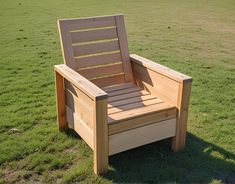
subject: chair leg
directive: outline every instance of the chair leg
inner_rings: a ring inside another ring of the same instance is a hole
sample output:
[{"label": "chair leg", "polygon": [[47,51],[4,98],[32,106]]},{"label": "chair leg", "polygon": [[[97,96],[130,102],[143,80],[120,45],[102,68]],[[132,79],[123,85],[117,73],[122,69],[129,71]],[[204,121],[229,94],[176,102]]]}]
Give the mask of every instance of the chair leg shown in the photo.
[{"label": "chair leg", "polygon": [[177,151],[184,149],[185,145],[186,135],[187,125],[188,113],[190,96],[191,86],[191,82],[187,82],[189,83],[180,84],[179,94],[178,99],[178,105],[177,103],[178,111],[178,115],[176,125],[176,135],[172,140],[172,150],[176,152]]},{"label": "chair leg", "polygon": [[60,74],[55,71],[55,79],[56,97],[57,115],[57,121],[60,132],[68,127],[68,124],[66,120],[66,116],[65,101],[64,83],[64,79],[63,78]]},{"label": "chair leg", "polygon": [[108,169],[108,134],[107,115],[107,99],[103,99],[95,102],[95,108],[94,106],[95,111],[94,120],[94,165],[94,171],[97,175],[106,173]]}]

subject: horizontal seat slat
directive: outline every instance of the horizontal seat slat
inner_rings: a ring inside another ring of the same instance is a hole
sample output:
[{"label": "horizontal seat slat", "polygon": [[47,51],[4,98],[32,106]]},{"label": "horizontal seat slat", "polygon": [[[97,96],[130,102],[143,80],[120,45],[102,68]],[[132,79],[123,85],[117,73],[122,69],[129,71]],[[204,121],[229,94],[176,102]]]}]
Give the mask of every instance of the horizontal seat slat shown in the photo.
[{"label": "horizontal seat slat", "polygon": [[143,96],[135,97],[131,98],[122,100],[111,102],[108,104],[108,108],[117,107],[123,105],[132,103],[137,102],[143,101],[151,99],[156,99],[156,97],[152,95],[147,95]]},{"label": "horizontal seat slat", "polygon": [[123,89],[131,88],[137,86],[133,83],[124,83],[122,84],[121,84],[109,86],[102,88],[105,92],[110,92],[118,90]]},{"label": "horizontal seat slat", "polygon": [[144,90],[140,91],[138,91],[130,93],[120,95],[111,97],[108,98],[108,103],[115,101],[117,101],[130,98],[135,97],[141,96],[144,95],[149,95],[149,92],[148,92]]},{"label": "horizontal seat slat", "polygon": [[146,114],[157,112],[164,111],[166,110],[175,108],[175,106],[165,103],[161,103],[152,105],[148,106],[145,106],[141,108],[138,108],[125,111],[122,111],[118,113],[110,114],[108,116],[108,122],[121,121],[122,119],[122,121],[126,119],[130,119],[130,118],[142,116]]},{"label": "horizontal seat slat", "polygon": [[119,50],[119,44],[117,40],[113,40],[113,41],[102,42],[86,44],[84,45],[75,45],[73,46],[74,56],[77,57],[87,55],[95,54],[99,53],[115,51]]},{"label": "horizontal seat slat", "polygon": [[123,94],[129,93],[137,91],[140,91],[141,89],[137,87],[131,87],[133,88],[122,89],[111,92],[108,93],[109,98],[110,97]]},{"label": "horizontal seat slat", "polygon": [[91,30],[78,32],[72,32],[70,33],[71,37],[72,43],[77,43],[93,41],[109,39],[112,39],[117,38],[117,32],[115,27],[113,27],[111,28],[95,30]]},{"label": "horizontal seat slat", "polygon": [[115,74],[123,73],[123,70],[122,63],[117,63],[119,64],[108,65],[99,67],[83,69],[82,70],[78,70],[78,74],[79,73],[84,76],[84,77],[88,79],[92,78],[105,76]]},{"label": "horizontal seat slat", "polygon": [[125,81],[125,79],[124,74],[119,74],[121,75],[108,76],[103,78],[99,78],[91,80],[89,80],[98,86],[102,88],[103,87],[116,84],[124,83]]},{"label": "horizontal seat slat", "polygon": [[[163,100],[157,99],[148,99],[150,100],[141,101],[128,104],[122,105],[123,106],[113,107],[108,109],[108,113],[109,115],[112,114],[120,112],[122,112],[133,109],[137,109],[141,107],[146,107],[154,104],[158,104],[163,103]],[[125,100],[128,101],[128,100],[129,99]]]},{"label": "horizontal seat slat", "polygon": [[101,55],[95,56],[91,56],[79,58],[75,58],[75,67],[78,68],[90,67],[95,66],[102,65],[114,62],[120,62],[122,61],[121,57],[120,52],[116,52],[114,53],[106,53]]}]

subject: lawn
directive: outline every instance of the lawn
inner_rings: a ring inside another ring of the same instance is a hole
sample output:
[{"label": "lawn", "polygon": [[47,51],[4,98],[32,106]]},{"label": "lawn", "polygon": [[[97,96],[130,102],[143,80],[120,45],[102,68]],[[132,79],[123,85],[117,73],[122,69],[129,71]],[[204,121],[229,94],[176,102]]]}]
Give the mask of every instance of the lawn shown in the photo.
[{"label": "lawn", "polygon": [[[95,1],[89,0],[42,0],[38,1],[26,0],[0,0],[0,127],[0,183],[36,182],[41,183],[73,183],[82,181],[86,183],[205,183],[235,183],[235,0],[199,0],[195,1],[183,0],[116,1],[112,0]],[[172,153],[170,149],[170,140],[162,141],[110,157],[110,165],[109,172],[102,176],[98,177],[93,174],[93,154],[89,147],[71,129],[64,133],[58,131],[56,118],[53,65],[62,63],[62,59],[56,22],[59,18],[72,18],[90,16],[115,14],[120,13],[125,14],[130,53],[136,53],[184,73],[193,77],[193,81],[186,147],[182,152]]]}]

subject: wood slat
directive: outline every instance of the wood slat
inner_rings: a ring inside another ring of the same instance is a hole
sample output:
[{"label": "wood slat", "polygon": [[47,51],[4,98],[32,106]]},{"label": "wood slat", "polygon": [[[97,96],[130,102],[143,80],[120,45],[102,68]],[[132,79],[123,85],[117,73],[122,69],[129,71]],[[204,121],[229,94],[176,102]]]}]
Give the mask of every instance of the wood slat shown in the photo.
[{"label": "wood slat", "polygon": [[176,125],[176,120],[175,118],[164,121],[155,123],[145,126],[137,128],[127,131],[109,136],[109,155],[113,155],[117,153],[137,147],[143,145],[167,138],[172,137],[175,135]]},{"label": "wood slat", "polygon": [[69,124],[69,126],[75,130],[81,137],[89,146],[93,151],[94,149],[94,145],[93,136],[94,138],[93,132],[87,125],[87,124],[82,121],[77,114],[73,112],[74,111],[67,106],[66,107],[66,119]]},{"label": "wood slat", "polygon": [[129,93],[137,91],[138,91],[142,90],[138,87],[136,86],[134,87],[125,89],[115,90],[117,91],[108,92],[108,97],[110,97],[123,94]]},{"label": "wood slat", "polygon": [[147,96],[143,96],[135,97],[131,98],[117,101],[111,102],[108,104],[108,108],[117,107],[123,105],[132,103],[137,102],[148,100],[153,99],[154,99],[158,98],[152,95],[145,95]]},{"label": "wood slat", "polygon": [[[155,104],[159,104],[163,103],[163,100],[157,99],[151,99],[143,101],[142,101],[131,103],[116,107],[113,107],[108,109],[108,113],[109,115],[112,114],[120,112],[124,112],[129,110],[138,109],[138,108],[150,106]],[[129,99],[127,99],[126,98],[127,104]]]},{"label": "wood slat", "polygon": [[179,83],[165,76],[153,71],[138,64],[134,63],[132,65],[134,76],[136,79],[147,83],[154,87],[154,89],[162,91],[167,95],[171,97],[175,102],[178,97],[178,93]]},{"label": "wood slat", "polygon": [[73,53],[72,44],[71,38],[69,32],[69,26],[67,21],[65,20],[59,20],[57,21],[59,33],[60,39],[61,48],[64,62],[66,65],[73,69],[75,69],[74,61],[74,57]]},{"label": "wood slat", "polygon": [[133,81],[133,77],[131,65],[129,56],[129,52],[127,39],[125,27],[124,19],[123,15],[117,15],[119,16],[115,16],[116,23],[118,36],[119,42],[121,53],[123,64],[123,66],[125,74],[125,78],[126,82],[128,82]]},{"label": "wood slat", "polygon": [[69,90],[65,90],[66,100],[66,106],[70,108],[73,112],[77,114],[81,120],[87,124],[92,130],[93,128],[93,118],[92,120],[93,111],[92,106],[90,107],[86,105],[83,104],[85,103],[74,95]]},{"label": "wood slat", "polygon": [[124,74],[119,74],[121,75],[109,76],[102,78],[95,79],[91,80],[91,82],[98,86],[102,88],[103,87],[116,84],[124,83],[125,81]]},{"label": "wood slat", "polygon": [[134,117],[137,117],[142,116],[146,114],[151,114],[149,113],[164,111],[166,110],[175,108],[176,107],[166,103],[158,103],[160,104],[150,105],[152,106],[147,106],[140,108],[132,109],[127,111],[123,111],[118,113],[110,114],[108,117],[108,122],[113,122],[122,120],[122,121],[126,119],[130,119]]},{"label": "wood slat", "polygon": [[112,27],[112,28],[101,29],[97,30],[90,30],[78,32],[72,32],[70,33],[71,37],[72,43],[77,43],[93,41],[101,40],[112,39],[117,38],[117,34],[116,27]]},{"label": "wood slat", "polygon": [[119,50],[119,44],[117,40],[114,40],[112,41],[93,43],[82,45],[77,45],[73,46],[73,50],[74,54],[75,57],[87,55],[95,54],[99,53],[115,51]]},{"label": "wood slat", "polygon": [[114,62],[122,62],[120,52],[116,52],[114,53],[106,53],[101,55],[95,56],[91,56],[80,58],[75,58],[75,67],[78,68],[90,67],[95,66],[102,65]]},{"label": "wood slat", "polygon": [[116,74],[123,73],[123,70],[122,63],[118,63],[116,64],[103,66],[99,67],[83,69],[82,70],[78,70],[78,74],[79,73],[85,77],[85,78],[90,79],[92,78],[106,76]]},{"label": "wood slat", "polygon": [[90,17],[78,19],[67,19],[63,21],[67,21],[69,25],[69,27],[71,31],[74,30],[86,29],[95,28],[106,27],[111,26],[115,26],[116,24],[114,16],[102,16],[98,17]]},{"label": "wood slat", "polygon": [[131,54],[130,57],[131,61],[143,66],[154,71],[172,79],[176,81],[181,83],[190,82],[192,81],[192,78],[188,76],[177,71],[171,69],[165,66],[159,64],[148,59],[142,57],[135,54]]},{"label": "wood slat", "polygon": [[143,116],[141,116],[137,118],[133,118],[128,120],[117,122],[110,121],[109,124],[108,129],[109,127],[109,135],[111,135],[126,131],[132,129],[142,126],[148,125],[149,124],[166,120],[171,119],[176,117],[177,113],[177,109],[175,108],[173,109],[171,109],[159,112],[154,112],[154,113]]},{"label": "wood slat", "polygon": [[108,98],[108,102],[111,103],[109,102],[117,101],[130,98],[134,97],[138,97],[143,95],[147,95],[150,93],[144,90],[141,91],[138,91],[130,93],[120,95],[111,97]]},{"label": "wood slat", "polygon": [[116,91],[117,90],[131,88],[136,86],[136,84],[132,83],[122,83],[124,84],[119,84],[111,86],[109,86],[102,88],[104,91],[108,93],[109,92]]},{"label": "wood slat", "polygon": [[59,65],[55,65],[55,71],[59,73],[61,75],[67,80],[72,83],[75,87],[88,96],[92,99],[102,99],[107,97],[107,93],[106,93],[88,80],[78,73],[67,66],[63,64]]}]

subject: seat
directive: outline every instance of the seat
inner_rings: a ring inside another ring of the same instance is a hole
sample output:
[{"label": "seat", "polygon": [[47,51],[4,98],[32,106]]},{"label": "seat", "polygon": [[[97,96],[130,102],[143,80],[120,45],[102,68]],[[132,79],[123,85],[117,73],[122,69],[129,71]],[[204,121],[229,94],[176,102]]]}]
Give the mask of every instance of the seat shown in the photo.
[{"label": "seat", "polygon": [[64,63],[65,64],[55,65],[55,76],[57,111],[57,120],[59,128],[62,131],[67,128],[73,128],[90,147],[94,152],[94,172],[99,175],[108,171],[108,160],[109,156],[134,148],[160,140],[168,138],[172,138],[172,150],[177,151],[183,149],[185,145],[186,132],[189,101],[192,78],[142,57],[134,54],[129,54],[123,15],[114,15],[110,16],[95,17],[76,19],[64,19],[58,21],[59,32]]}]

